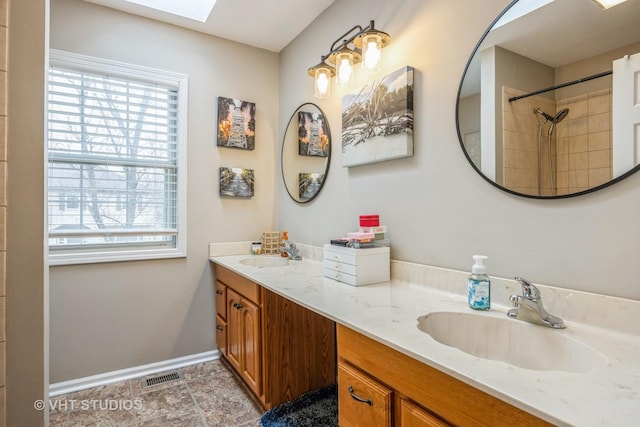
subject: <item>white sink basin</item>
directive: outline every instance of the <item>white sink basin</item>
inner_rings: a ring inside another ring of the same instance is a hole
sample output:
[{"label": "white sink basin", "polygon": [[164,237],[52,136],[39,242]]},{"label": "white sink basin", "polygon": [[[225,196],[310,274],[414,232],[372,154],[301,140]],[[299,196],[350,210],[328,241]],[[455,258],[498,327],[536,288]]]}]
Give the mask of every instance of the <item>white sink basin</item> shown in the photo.
[{"label": "white sink basin", "polygon": [[241,264],[250,266],[259,267],[280,267],[288,265],[290,259],[286,258],[277,256],[259,256],[257,257],[245,258],[240,260]]},{"label": "white sink basin", "polygon": [[604,357],[589,346],[567,335],[562,331],[507,318],[499,318],[486,315],[452,312],[435,312],[418,318],[418,329],[442,344],[456,348],[466,353],[480,358],[504,362],[525,369],[548,371],[552,370],[583,373],[606,363]]}]

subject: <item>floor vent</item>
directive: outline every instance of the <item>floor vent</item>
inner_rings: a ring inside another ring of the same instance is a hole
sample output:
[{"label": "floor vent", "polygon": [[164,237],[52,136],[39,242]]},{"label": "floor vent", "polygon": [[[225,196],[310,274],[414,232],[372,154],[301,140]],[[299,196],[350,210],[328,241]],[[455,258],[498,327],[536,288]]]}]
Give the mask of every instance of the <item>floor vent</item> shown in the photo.
[{"label": "floor vent", "polygon": [[166,383],[178,380],[183,378],[182,374],[179,370],[174,372],[166,373],[159,375],[147,377],[141,379],[141,386],[144,388]]}]

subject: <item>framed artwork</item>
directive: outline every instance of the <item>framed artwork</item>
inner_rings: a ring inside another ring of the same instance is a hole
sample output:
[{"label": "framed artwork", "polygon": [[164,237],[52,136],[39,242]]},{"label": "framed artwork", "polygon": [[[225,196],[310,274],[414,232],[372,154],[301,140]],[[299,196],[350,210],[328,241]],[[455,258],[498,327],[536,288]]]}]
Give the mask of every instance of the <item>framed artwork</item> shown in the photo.
[{"label": "framed artwork", "polygon": [[413,155],[413,133],[414,121],[413,100],[414,84],[413,79],[414,67],[406,66],[364,87],[358,91],[344,96],[342,102],[342,165],[348,167],[389,160]]},{"label": "framed artwork", "polygon": [[315,196],[322,186],[325,178],[325,174],[313,173],[299,173],[299,197],[301,201],[305,201],[309,200]]},{"label": "framed artwork", "polygon": [[255,149],[255,112],[256,108],[255,103],[230,98],[218,97],[217,146],[237,148],[251,150]]},{"label": "framed artwork", "polygon": [[322,113],[314,112],[298,111],[298,120],[299,124],[298,131],[299,155],[312,156],[327,157],[329,149],[329,133],[325,118]]},{"label": "framed artwork", "polygon": [[220,189],[219,192],[221,197],[237,197],[246,198],[253,197],[254,193],[254,170],[250,169],[235,168],[229,167],[220,167],[219,172]]}]

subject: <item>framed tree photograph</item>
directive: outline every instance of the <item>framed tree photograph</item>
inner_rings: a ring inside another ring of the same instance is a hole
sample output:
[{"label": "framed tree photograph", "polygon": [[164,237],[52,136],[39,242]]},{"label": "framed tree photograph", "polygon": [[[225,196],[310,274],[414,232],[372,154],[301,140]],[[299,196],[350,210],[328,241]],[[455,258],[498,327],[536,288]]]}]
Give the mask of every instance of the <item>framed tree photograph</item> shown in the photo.
[{"label": "framed tree photograph", "polygon": [[299,197],[301,201],[306,201],[311,199],[315,196],[322,186],[325,178],[325,174],[313,173],[299,173]]},{"label": "framed tree photograph", "polygon": [[219,146],[251,150],[255,149],[255,112],[256,108],[255,103],[230,98],[218,97],[217,145]]},{"label": "framed tree photograph", "polygon": [[310,156],[327,157],[329,150],[329,139],[328,128],[324,116],[318,112],[314,112],[298,111],[298,118],[299,126],[298,131],[299,155]]},{"label": "framed tree photograph", "polygon": [[342,102],[342,165],[348,167],[406,157],[413,155],[413,130],[414,122],[413,99],[414,85],[413,80],[414,68],[406,66],[364,87],[358,91],[344,96]]},{"label": "framed tree photograph", "polygon": [[234,197],[249,198],[254,196],[254,170],[250,169],[235,168],[229,167],[220,167],[219,172],[220,189],[219,192],[221,197]]}]

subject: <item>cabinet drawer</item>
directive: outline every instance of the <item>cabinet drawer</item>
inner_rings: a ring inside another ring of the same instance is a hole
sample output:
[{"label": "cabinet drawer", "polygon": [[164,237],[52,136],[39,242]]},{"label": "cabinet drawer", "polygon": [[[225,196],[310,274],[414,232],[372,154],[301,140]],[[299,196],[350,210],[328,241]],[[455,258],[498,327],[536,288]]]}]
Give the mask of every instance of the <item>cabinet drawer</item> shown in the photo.
[{"label": "cabinet drawer", "polygon": [[355,265],[356,263],[356,254],[345,254],[332,251],[325,249],[324,252],[324,257],[325,261],[331,261],[348,264]]},{"label": "cabinet drawer", "polygon": [[219,265],[215,263],[214,270],[216,280],[233,289],[240,294],[255,303],[260,304],[260,286],[245,277]]},{"label": "cabinet drawer", "polygon": [[227,317],[226,312],[226,286],[221,282],[216,280],[215,285],[215,295],[216,309],[216,313],[224,319],[228,318]]},{"label": "cabinet drawer", "polygon": [[324,276],[335,280],[341,282],[351,285],[356,286],[358,285],[355,275],[351,275],[346,273],[325,268],[324,271]]},{"label": "cabinet drawer", "polygon": [[433,415],[431,413],[406,399],[399,399],[400,427],[449,427],[449,425]]},{"label": "cabinet drawer", "polygon": [[356,275],[357,267],[354,265],[343,263],[326,259],[324,261],[324,267],[335,271],[353,275]]},{"label": "cabinet drawer", "polygon": [[222,354],[226,354],[227,346],[227,322],[217,314],[216,319],[216,344],[220,353]]},{"label": "cabinet drawer", "polygon": [[338,410],[340,427],[358,427],[362,426],[373,427],[386,427],[391,426],[392,420],[391,406],[392,402],[392,391],[364,373],[345,363],[340,362],[338,368]]}]

